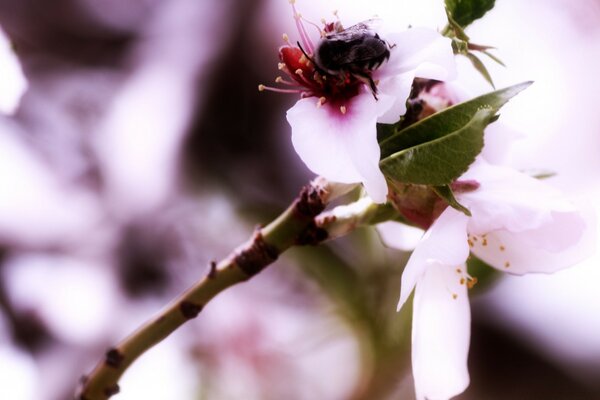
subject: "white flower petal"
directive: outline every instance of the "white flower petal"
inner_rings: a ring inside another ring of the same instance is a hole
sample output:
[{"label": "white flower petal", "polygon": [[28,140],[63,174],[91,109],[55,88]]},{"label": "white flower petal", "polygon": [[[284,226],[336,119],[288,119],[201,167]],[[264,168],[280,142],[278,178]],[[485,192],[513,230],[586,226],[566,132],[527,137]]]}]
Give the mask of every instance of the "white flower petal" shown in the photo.
[{"label": "white flower petal", "polygon": [[515,130],[500,122],[496,122],[486,127],[484,135],[484,147],[480,155],[488,162],[494,164],[500,164],[505,163],[509,157],[511,147],[514,141],[524,136],[521,132]]},{"label": "white flower petal", "polygon": [[451,267],[452,266],[462,265],[467,259],[469,252],[466,227],[469,217],[458,211],[448,207],[427,231],[411,256],[405,268],[402,276],[400,297],[398,309],[400,309],[412,291],[417,282],[429,266],[439,264]]},{"label": "white flower petal", "polygon": [[399,33],[388,34],[385,39],[393,46],[389,62],[381,67],[376,76],[384,77],[414,71],[417,77],[440,80],[452,80],[456,75],[455,57],[451,45],[450,39],[444,37],[434,30],[415,27]]},{"label": "white flower petal", "polygon": [[469,384],[469,376],[467,364],[470,336],[470,311],[466,284],[460,284],[461,274],[457,273],[455,268],[439,264],[430,265],[416,286],[413,309],[412,346],[412,358],[415,387],[418,400],[443,400],[448,399],[464,391]]},{"label": "white flower petal", "polygon": [[[387,194],[387,185],[384,177],[379,168],[380,150],[376,135],[376,120],[379,106],[371,94],[366,92],[353,97],[346,105],[346,114],[341,113],[339,109],[327,103],[317,108],[317,100],[313,98],[300,99],[287,113],[287,118],[292,128],[292,140],[295,150],[310,170],[332,181],[347,183],[362,182],[373,201],[381,203],[385,201]],[[379,101],[392,101],[388,97]]]},{"label": "white flower petal", "polygon": [[9,40],[0,28],[0,77],[2,77],[2,86],[0,90],[0,112],[8,114],[12,114],[16,109],[24,92],[27,88],[28,84],[21,67],[20,63],[13,50]]},{"label": "white flower petal", "polygon": [[545,183],[507,167],[491,165],[480,159],[460,178],[477,180],[481,186],[473,192],[462,193],[457,195],[458,199],[471,210],[473,216],[469,223],[469,232],[478,235],[501,229],[516,232],[532,230],[552,221],[552,212],[571,212],[576,211],[575,205],[558,191]]},{"label": "white flower petal", "polygon": [[424,233],[422,229],[396,222],[390,221],[376,225],[377,231],[385,245],[394,248],[405,251],[410,251],[416,248]]},{"label": "white flower petal", "polygon": [[382,80],[378,86],[379,93],[393,96],[393,103],[377,120],[377,122],[389,124],[397,122],[406,112],[406,101],[410,94],[414,77],[414,72],[409,72]]},{"label": "white flower petal", "polygon": [[520,275],[527,273],[552,273],[558,270],[571,266],[593,254],[596,248],[596,223],[594,213],[586,209],[581,213],[568,213],[554,214],[554,220],[552,224],[547,224],[534,231],[514,233],[503,231],[498,231],[486,235],[486,246],[482,246],[482,240],[475,241],[472,251],[475,255],[490,265],[504,272]]}]

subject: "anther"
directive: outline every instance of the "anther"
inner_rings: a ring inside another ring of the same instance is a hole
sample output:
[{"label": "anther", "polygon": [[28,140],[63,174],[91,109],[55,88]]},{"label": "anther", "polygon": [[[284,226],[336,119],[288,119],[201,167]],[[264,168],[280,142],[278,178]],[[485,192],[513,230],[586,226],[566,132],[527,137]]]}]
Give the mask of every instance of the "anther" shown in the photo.
[{"label": "anther", "polygon": [[281,83],[283,82],[283,78],[281,76],[277,76],[275,80],[276,83]]},{"label": "anther", "polygon": [[303,73],[302,69],[299,68],[294,72],[298,75],[302,75]]},{"label": "anther", "polygon": [[280,70],[284,70],[286,67],[285,63],[278,63],[278,69]]},{"label": "anther", "polygon": [[467,280],[467,285],[468,289],[471,289],[477,284],[478,280],[476,277],[470,277],[468,281]]},{"label": "anther", "polygon": [[299,63],[303,64],[307,64],[307,62],[308,60],[304,54],[302,54],[300,58],[298,60]]},{"label": "anther", "polygon": [[509,268],[510,266],[510,262],[506,261],[504,265],[505,268]]},{"label": "anther", "polygon": [[460,280],[460,284],[463,285],[465,284],[465,278],[461,278]]},{"label": "anther", "polygon": [[472,247],[470,248],[474,247],[474,244],[472,240],[470,239],[467,240],[468,242],[469,247]]},{"label": "anther", "polygon": [[461,268],[457,268],[456,271],[457,273],[461,274],[462,273],[462,269]]},{"label": "anther", "polygon": [[262,91],[261,92],[265,90],[265,85],[261,84],[260,84],[258,86],[258,91]]},{"label": "anther", "polygon": [[320,97],[317,102],[317,108],[321,107],[326,101],[326,98],[324,97]]},{"label": "anther", "polygon": [[455,292],[454,294],[453,292],[452,297],[455,301],[456,300],[458,296]]},{"label": "anther", "polygon": [[285,33],[283,33],[282,36],[283,41],[287,44],[290,45],[289,40],[289,36]]},{"label": "anther", "polygon": [[505,251],[505,246],[502,245],[499,247],[500,251]]},{"label": "anther", "polygon": [[339,107],[341,113],[344,114],[346,114],[347,110],[346,106],[342,105],[341,107],[340,105],[340,109]]}]

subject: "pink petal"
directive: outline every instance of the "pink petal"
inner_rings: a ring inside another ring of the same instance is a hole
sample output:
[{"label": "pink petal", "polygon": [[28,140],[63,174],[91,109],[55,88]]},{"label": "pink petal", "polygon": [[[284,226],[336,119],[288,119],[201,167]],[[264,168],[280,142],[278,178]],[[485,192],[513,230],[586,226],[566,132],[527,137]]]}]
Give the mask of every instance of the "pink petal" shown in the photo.
[{"label": "pink petal", "polygon": [[416,394],[418,400],[425,399],[434,400],[448,399],[463,392],[469,384],[469,376],[467,364],[470,336],[470,310],[466,285],[461,283],[462,274],[454,268],[436,263],[430,265],[416,286],[413,309],[412,346],[412,360]]},{"label": "pink petal", "polygon": [[466,228],[469,217],[449,207],[440,216],[427,231],[411,256],[405,268],[402,276],[400,297],[398,309],[404,304],[417,282],[431,265],[444,265],[450,267],[461,265],[465,262],[469,254]]},{"label": "pink petal", "polygon": [[535,230],[515,233],[504,231],[493,232],[485,236],[485,247],[482,240],[477,240],[471,250],[478,257],[490,265],[502,271],[519,275],[527,273],[552,273],[556,271],[573,265],[590,256],[596,250],[596,222],[593,213],[586,209],[581,213],[553,213],[553,221]]},{"label": "pink petal", "polygon": [[393,46],[389,62],[383,65],[378,72],[378,76],[382,78],[413,71],[417,77],[440,80],[452,80],[456,75],[455,57],[451,45],[450,39],[441,36],[437,31],[425,28],[412,28],[403,32],[387,35],[386,40]]},{"label": "pink petal", "polygon": [[363,183],[370,197],[377,203],[385,202],[387,194],[387,183],[379,168],[380,151],[376,135],[376,120],[379,106],[370,93],[365,92],[352,98],[346,105],[345,115],[337,108],[329,104],[317,107],[317,98],[300,99],[287,113],[287,118],[292,128],[292,140],[295,150],[310,170],[332,181],[343,183]]},{"label": "pink petal", "polygon": [[394,248],[405,251],[410,251],[416,248],[424,233],[422,229],[396,222],[390,221],[376,225],[377,231],[385,245]]},{"label": "pink petal", "polygon": [[406,113],[406,101],[410,94],[414,77],[414,72],[409,71],[409,72],[382,80],[378,86],[380,93],[390,96],[393,96],[393,102],[391,106],[381,114],[377,120],[377,122],[391,124],[399,121],[400,117]]},{"label": "pink petal", "polygon": [[552,221],[552,212],[571,212],[576,211],[575,206],[557,190],[543,182],[528,176],[510,168],[491,165],[480,159],[460,178],[475,180],[480,183],[480,188],[472,192],[464,193],[458,195],[459,200],[471,210],[473,216],[469,223],[469,232],[478,235],[501,229],[516,232],[532,230]]}]

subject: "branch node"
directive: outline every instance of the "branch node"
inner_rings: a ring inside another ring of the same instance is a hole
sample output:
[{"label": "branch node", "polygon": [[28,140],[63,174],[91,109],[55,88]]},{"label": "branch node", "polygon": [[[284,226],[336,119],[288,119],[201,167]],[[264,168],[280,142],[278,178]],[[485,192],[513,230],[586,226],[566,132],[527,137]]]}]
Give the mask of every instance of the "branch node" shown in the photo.
[{"label": "branch node", "polygon": [[180,310],[183,316],[187,319],[192,319],[198,316],[198,315],[201,311],[203,308],[203,306],[198,304],[193,303],[189,301],[182,301],[180,304]]},{"label": "branch node", "polygon": [[124,357],[120,352],[119,350],[115,348],[111,348],[106,352],[105,357],[105,364],[113,368],[120,368],[121,365],[124,359]]},{"label": "branch node", "polygon": [[208,279],[215,279],[217,275],[217,262],[215,261],[211,261],[210,264],[210,268],[208,273],[207,276]]},{"label": "branch node", "polygon": [[307,218],[311,219],[323,211],[325,207],[324,198],[326,194],[326,190],[319,185],[309,184],[303,187],[299,195],[299,197],[295,202],[294,208],[297,215],[302,218]]},{"label": "branch node", "polygon": [[295,244],[300,245],[308,245],[315,246],[326,240],[329,235],[328,230],[318,227],[313,220],[304,231],[299,234],[296,240]]},{"label": "branch node", "polygon": [[257,274],[268,265],[276,260],[279,255],[279,250],[265,241],[260,231],[257,230],[249,247],[243,249],[234,257],[234,262],[249,278]]},{"label": "branch node", "polygon": [[114,395],[119,393],[120,389],[119,385],[115,383],[115,384],[109,386],[104,389],[104,393],[106,396],[108,398]]}]

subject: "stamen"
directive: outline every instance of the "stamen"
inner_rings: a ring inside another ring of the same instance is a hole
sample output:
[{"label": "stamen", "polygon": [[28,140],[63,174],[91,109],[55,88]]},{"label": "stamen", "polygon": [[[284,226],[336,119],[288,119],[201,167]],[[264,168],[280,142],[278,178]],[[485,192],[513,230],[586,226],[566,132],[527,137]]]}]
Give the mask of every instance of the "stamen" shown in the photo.
[{"label": "stamen", "polygon": [[478,279],[475,277],[470,277],[467,282],[467,285],[468,289],[472,289],[478,282]]},{"label": "stamen", "polygon": [[342,105],[341,107],[340,105],[340,109],[339,107],[341,113],[344,114],[346,114],[347,110],[346,106]]},{"label": "stamen", "polygon": [[285,79],[280,76],[277,76],[275,80],[275,82],[280,84],[297,87],[299,85],[296,83]]},{"label": "stamen", "polygon": [[280,93],[293,93],[297,94],[300,93],[304,93],[304,91],[300,89],[283,89],[267,86],[261,84],[259,85],[258,86],[258,90],[262,92],[263,91],[268,91]]},{"label": "stamen", "polygon": [[291,4],[294,15],[294,17],[299,34],[304,46],[309,54],[313,54],[314,50],[314,46],[307,33],[303,23],[301,14],[298,13],[295,6],[295,0],[289,0],[290,4]]}]

